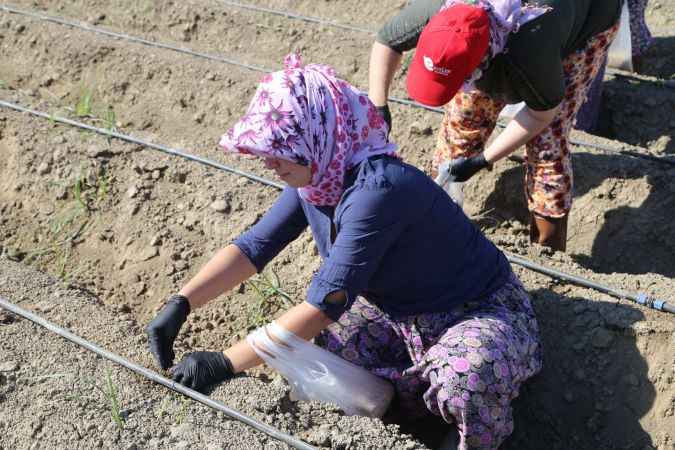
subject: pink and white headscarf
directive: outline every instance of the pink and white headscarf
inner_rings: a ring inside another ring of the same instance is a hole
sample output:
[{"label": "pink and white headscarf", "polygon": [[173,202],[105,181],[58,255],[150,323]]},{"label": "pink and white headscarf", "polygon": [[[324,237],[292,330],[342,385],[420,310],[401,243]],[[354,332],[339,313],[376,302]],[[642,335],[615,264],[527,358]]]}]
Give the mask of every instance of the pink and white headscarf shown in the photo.
[{"label": "pink and white headscarf", "polygon": [[311,64],[303,67],[299,55],[291,54],[284,59],[285,70],[268,74],[261,81],[245,115],[221,138],[220,144],[226,152],[278,158],[297,163],[310,165],[312,177],[310,185],[298,189],[300,197],[316,206],[335,206],[344,191],[344,178],[346,172],[368,157],[381,154],[395,155],[396,145],[387,142],[388,127],[365,93],[359,91],[348,83],[336,77],[334,69],[328,65]]},{"label": "pink and white headscarf", "polygon": [[482,8],[488,13],[490,33],[488,51],[480,65],[465,82],[463,88],[466,91],[473,89],[474,82],[480,78],[492,59],[498,54],[504,51],[509,35],[518,31],[521,26],[552,9],[548,7],[541,7],[527,4],[523,5],[521,0],[447,0],[441,11],[446,9],[456,4],[467,4]]}]

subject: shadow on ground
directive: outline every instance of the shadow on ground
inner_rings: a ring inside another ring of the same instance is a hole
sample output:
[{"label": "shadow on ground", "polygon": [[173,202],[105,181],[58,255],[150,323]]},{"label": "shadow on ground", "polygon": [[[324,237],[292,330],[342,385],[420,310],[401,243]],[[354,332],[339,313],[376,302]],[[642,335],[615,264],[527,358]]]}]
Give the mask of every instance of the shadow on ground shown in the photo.
[{"label": "shadow on ground", "polygon": [[[625,332],[634,323],[645,318],[640,311],[628,305],[590,301],[580,297],[561,295],[545,289],[539,289],[531,292],[540,326],[544,353],[544,366],[542,372],[524,384],[520,396],[514,401],[515,432],[500,448],[504,450],[567,450],[571,449],[580,450],[642,450],[652,445],[652,439],[640,424],[640,420],[652,407],[656,395],[654,387],[648,378],[648,366],[637,346],[637,338]],[[398,416],[402,430],[418,438],[431,448],[437,448],[444,435],[450,430],[450,426],[434,415],[417,421],[407,421]]]},{"label": "shadow on ground", "polygon": [[675,55],[675,36],[660,36],[655,38],[652,47],[648,49],[643,58],[644,62],[642,72],[643,74],[657,77],[663,79],[673,79],[675,76],[675,58],[672,57]]},{"label": "shadow on ground", "polygon": [[628,305],[589,301],[585,298],[556,294],[544,288],[531,292],[540,325],[544,350],[544,367],[541,373],[525,385],[520,397],[515,404],[516,432],[503,448],[509,450],[530,448],[567,449],[643,449],[653,441],[640,424],[640,419],[650,410],[657,392],[648,377],[648,365],[638,349],[638,338],[625,332],[634,323],[645,318],[640,311]]},{"label": "shadow on ground", "polygon": [[[672,167],[617,154],[594,154],[577,151],[573,156],[575,189],[574,194],[575,201],[569,230],[568,251],[581,265],[595,271],[606,273],[618,272],[636,274],[653,272],[670,277],[675,276],[673,257],[675,253],[675,226],[672,220],[672,213],[675,209],[675,181]],[[488,194],[481,206],[482,211],[489,211],[500,220],[516,219],[524,224],[528,224],[528,213],[523,192],[523,169],[518,166],[506,170],[498,175],[494,190]],[[635,208],[629,204],[640,204]]]}]

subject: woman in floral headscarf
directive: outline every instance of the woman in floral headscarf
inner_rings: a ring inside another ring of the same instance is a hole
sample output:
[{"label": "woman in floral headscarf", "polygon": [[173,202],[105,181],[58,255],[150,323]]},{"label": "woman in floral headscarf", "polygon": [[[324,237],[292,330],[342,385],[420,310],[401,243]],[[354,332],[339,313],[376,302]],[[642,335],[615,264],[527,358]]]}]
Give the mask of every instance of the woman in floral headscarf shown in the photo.
[{"label": "woman in floral headscarf", "polygon": [[[417,48],[407,76],[408,94],[415,100],[431,106],[445,105],[446,113],[440,128],[433,159],[435,170],[447,165],[453,181],[464,182],[483,169],[526,144],[525,190],[530,216],[530,240],[563,252],[566,248],[568,215],[572,204],[572,165],[568,138],[576,116],[594,77],[602,66],[608,48],[616,33],[622,0],[416,0],[383,26],[372,49],[370,61],[369,96],[385,117],[389,117],[386,103],[390,84],[401,61],[403,52]],[[503,106],[521,102],[526,103],[501,134],[487,144]]]},{"label": "woman in floral headscarf", "polygon": [[[501,252],[490,243],[436,184],[416,168],[401,161],[387,138],[388,128],[366,95],[336,77],[331,67],[320,65],[303,66],[293,55],[286,60],[286,69],[264,77],[244,117],[220,141],[226,152],[258,156],[288,185],[262,220],[222,250],[169,301],[147,329],[151,351],[164,369],[174,364],[173,341],[190,311],[238,285],[262,268],[309,225],[323,262],[308,288],[306,301],[290,309],[275,322],[304,339],[315,339],[328,350],[393,382],[401,409],[411,416],[430,412],[458,425],[461,448],[496,448],[513,429],[510,401],[517,395],[520,384],[539,370],[541,362],[537,325],[528,296]],[[245,340],[223,351],[189,353],[172,370],[174,380],[196,389],[224,380],[262,362]]]}]

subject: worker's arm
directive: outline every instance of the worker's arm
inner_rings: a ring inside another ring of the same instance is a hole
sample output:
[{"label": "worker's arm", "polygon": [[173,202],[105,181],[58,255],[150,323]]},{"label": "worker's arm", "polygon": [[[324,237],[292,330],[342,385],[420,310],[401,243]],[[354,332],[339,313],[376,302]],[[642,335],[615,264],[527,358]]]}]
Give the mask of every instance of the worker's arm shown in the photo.
[{"label": "worker's arm", "polygon": [[465,182],[482,169],[508,155],[535,137],[552,122],[558,112],[559,106],[545,111],[537,111],[525,106],[510,122],[502,133],[480,154],[467,158],[460,158],[453,160],[449,166],[449,175],[454,182]]},{"label": "worker's arm", "polygon": [[255,274],[257,270],[248,258],[237,246],[230,244],[216,253],[206,265],[202,267],[196,275],[180,290],[179,294],[184,296],[188,299],[191,311],[201,306],[224,292],[228,292]]},{"label": "worker's arm", "polygon": [[554,108],[543,111],[536,111],[526,106],[522,108],[508,124],[504,130],[485,150],[483,154],[487,162],[491,164],[509,155],[517,149],[535,137],[551,123],[557,114],[560,104]]},{"label": "worker's arm", "polygon": [[257,224],[240,236],[230,245],[217,252],[181,290],[179,294],[171,296],[164,307],[146,328],[150,350],[162,368],[166,369],[172,365],[174,358],[173,343],[190,311],[205,304],[221,294],[229,291],[263,269],[265,265],[298,236],[308,225],[296,189],[286,188],[278,199]]},{"label": "worker's arm", "polygon": [[373,104],[378,107],[386,105],[391,83],[396,72],[400,66],[402,55],[389,47],[378,42],[374,42],[371,52],[369,67],[369,97]]},{"label": "worker's arm", "polygon": [[[371,51],[369,66],[369,98],[382,114],[386,117],[388,116],[387,103],[391,83],[396,72],[401,65],[402,53],[414,49],[424,27],[445,3],[445,0],[417,0],[407,4],[399,13],[384,24],[378,32]],[[390,119],[388,123],[391,129]]]}]

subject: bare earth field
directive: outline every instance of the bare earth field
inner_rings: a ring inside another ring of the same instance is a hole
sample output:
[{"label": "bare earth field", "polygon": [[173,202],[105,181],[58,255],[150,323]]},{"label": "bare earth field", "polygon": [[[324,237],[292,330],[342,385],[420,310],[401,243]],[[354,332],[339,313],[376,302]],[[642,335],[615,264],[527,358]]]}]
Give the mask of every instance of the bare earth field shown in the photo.
[{"label": "bare earth field", "polygon": [[[140,364],[153,368],[142,329],[168,295],[177,290],[211,255],[260,218],[278,195],[274,188],[189,161],[0,107],[0,295]],[[545,352],[545,370],[525,386],[515,404],[516,432],[502,447],[508,450],[570,449],[675,450],[675,317],[515,267],[534,299],[542,330]],[[262,74],[252,70],[0,11],[0,99],[176,148],[259,175],[272,177],[254,162],[225,156],[214,146],[220,136],[242,114]],[[287,447],[239,423],[184,399],[4,311],[0,311],[0,449],[87,448],[277,449]],[[552,254],[527,242],[521,166],[507,160],[467,185],[467,211],[495,243],[512,253],[631,292],[646,292],[675,303],[675,166],[585,146],[574,148],[575,204],[570,220],[568,254]],[[331,63],[346,80],[365,88],[371,35],[231,7],[215,0],[160,1],[144,0],[15,0],[13,6],[268,68],[278,68],[289,50],[301,51],[305,61]],[[435,446],[442,424],[432,418],[421,424],[396,424],[345,415],[328,405],[292,403],[283,380],[264,367],[216,388],[211,395],[230,406],[324,449],[419,449]],[[675,0],[651,1],[647,17],[657,41],[646,57],[646,75],[633,79],[607,74],[604,137],[575,133],[578,141],[675,160],[675,89],[655,81],[675,78]],[[249,283],[191,315],[177,342],[178,358],[184,351],[223,349],[278,313],[283,306],[278,296],[264,302]],[[397,11],[405,1],[303,0],[257,0],[251,3],[317,16],[372,29]],[[440,116],[433,112],[393,104],[393,137],[405,159],[428,170]],[[266,273],[298,302],[320,260],[308,232],[276,258]],[[404,70],[397,77],[393,94],[404,99]],[[111,416],[113,396],[119,404],[121,426]]]}]

